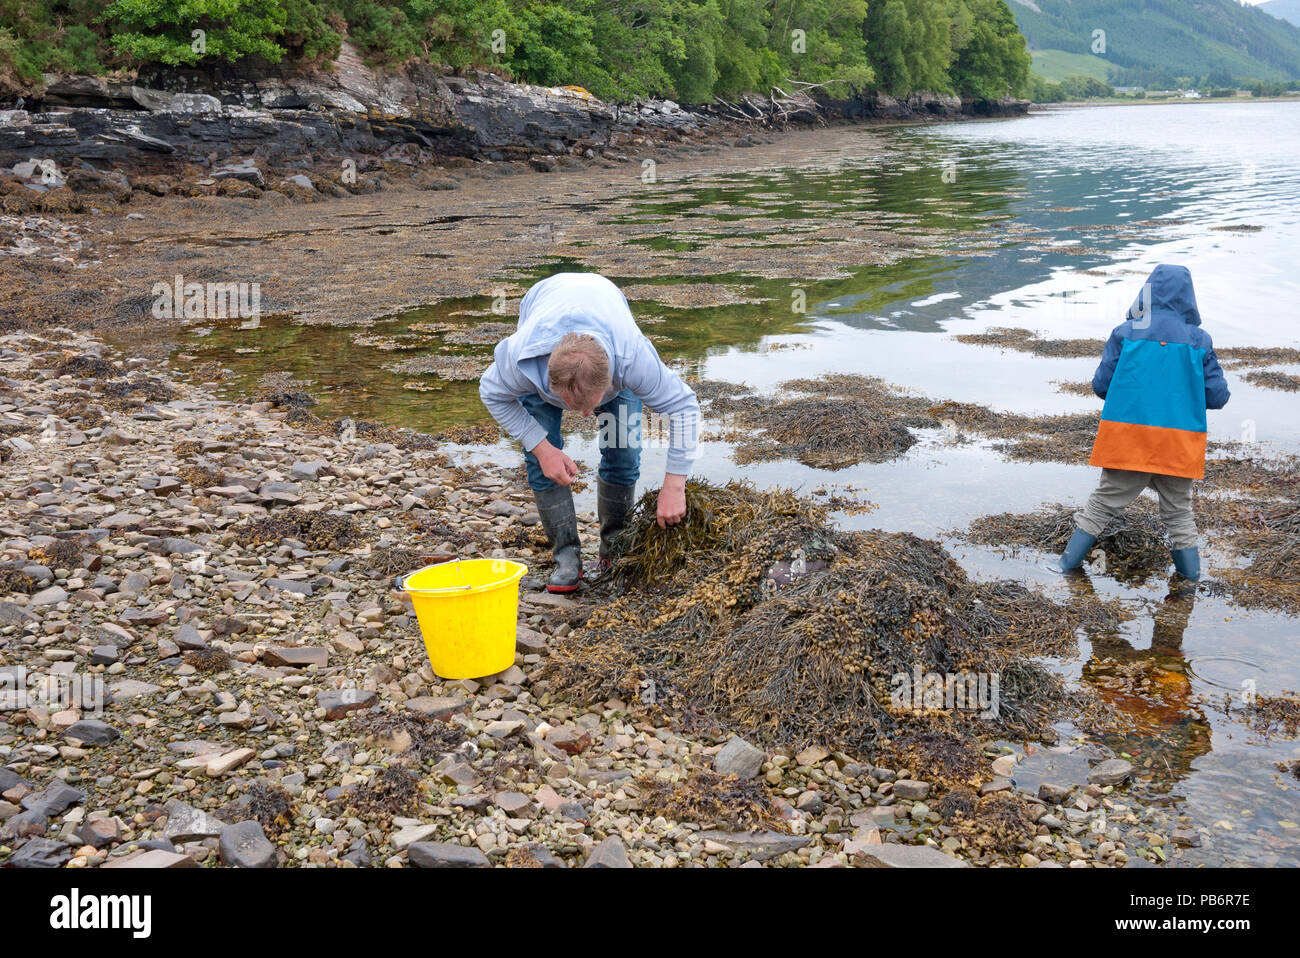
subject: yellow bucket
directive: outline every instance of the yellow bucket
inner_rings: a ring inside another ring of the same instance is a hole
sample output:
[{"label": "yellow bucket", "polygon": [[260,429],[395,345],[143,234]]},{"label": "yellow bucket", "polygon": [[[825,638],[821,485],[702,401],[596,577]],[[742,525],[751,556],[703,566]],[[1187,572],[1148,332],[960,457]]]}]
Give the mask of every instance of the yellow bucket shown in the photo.
[{"label": "yellow bucket", "polygon": [[528,570],[523,564],[503,559],[473,559],[450,561],[426,567],[404,577],[400,587],[410,595],[433,671],[441,678],[451,680],[483,677],[504,671],[514,664],[518,606],[518,581]]}]

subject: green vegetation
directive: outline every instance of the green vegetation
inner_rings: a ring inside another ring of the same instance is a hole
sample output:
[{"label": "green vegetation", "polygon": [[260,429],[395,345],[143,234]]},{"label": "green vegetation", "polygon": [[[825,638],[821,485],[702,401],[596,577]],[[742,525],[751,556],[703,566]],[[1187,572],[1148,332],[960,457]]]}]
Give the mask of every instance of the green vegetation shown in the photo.
[{"label": "green vegetation", "polygon": [[[1109,76],[1097,77],[1114,84],[1158,88],[1193,87],[1224,88],[1260,80],[1285,81],[1300,77],[1300,28],[1235,0],[1089,0],[1035,0],[1034,8],[1013,2],[1015,16],[1033,51],[1054,51],[1103,59],[1113,67]],[[1038,69],[1048,79],[1064,79],[1044,71],[1049,67]],[[1071,68],[1070,73],[1090,74],[1091,69]]]},{"label": "green vegetation", "polygon": [[234,62],[248,58],[324,63],[336,57],[345,39],[375,66],[393,67],[419,59],[461,70],[480,66],[538,85],[581,85],[605,100],[657,95],[694,103],[743,93],[821,87],[839,97],[874,88],[899,97],[921,89],[988,100],[1026,91],[1030,56],[1005,0],[637,0],[290,0],[0,0],[0,89],[35,85],[43,72],[99,73],[149,62],[177,66]]},{"label": "green vegetation", "polygon": [[1090,76],[1103,81],[1107,80],[1114,65],[1099,57],[1089,54],[1070,53],[1060,50],[1031,50],[1032,61],[1032,71],[1048,81],[1061,82],[1068,76]]}]

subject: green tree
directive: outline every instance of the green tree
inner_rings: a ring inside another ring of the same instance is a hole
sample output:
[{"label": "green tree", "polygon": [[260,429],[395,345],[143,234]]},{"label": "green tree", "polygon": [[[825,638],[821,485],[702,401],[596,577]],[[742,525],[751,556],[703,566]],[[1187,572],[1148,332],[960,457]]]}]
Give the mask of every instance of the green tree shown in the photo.
[{"label": "green tree", "polygon": [[[278,0],[114,0],[105,11],[104,17],[117,28],[111,41],[115,49],[139,61],[178,65],[194,64],[204,59],[234,61],[254,55],[278,62],[286,51],[274,39],[284,32],[287,14]],[[194,31],[203,31],[197,38]]]},{"label": "green tree", "polygon": [[967,8],[970,29],[961,48],[953,50],[952,81],[956,91],[964,97],[990,101],[1025,92],[1028,84],[1031,59],[1025,41],[1005,0],[953,0]]}]

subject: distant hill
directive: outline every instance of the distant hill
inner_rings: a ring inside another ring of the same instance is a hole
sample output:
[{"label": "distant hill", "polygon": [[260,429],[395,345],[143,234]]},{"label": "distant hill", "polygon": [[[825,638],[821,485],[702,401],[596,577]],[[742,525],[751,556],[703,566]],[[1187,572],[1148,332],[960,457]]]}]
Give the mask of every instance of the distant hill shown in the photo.
[{"label": "distant hill", "polygon": [[[1109,80],[1121,83],[1172,83],[1176,77],[1211,78],[1211,83],[1229,85],[1233,78],[1284,80],[1300,78],[1300,28],[1257,7],[1243,6],[1236,0],[1011,0],[1011,7],[1032,51],[1039,53],[1054,51],[1103,59],[1111,65]],[[1282,8],[1300,8],[1300,0],[1273,0],[1267,5],[1280,14]],[[1104,30],[1105,51],[1095,48],[1097,30]]]},{"label": "distant hill", "polygon": [[1274,16],[1300,26],[1300,0],[1267,0],[1267,2],[1258,5],[1257,8]]}]

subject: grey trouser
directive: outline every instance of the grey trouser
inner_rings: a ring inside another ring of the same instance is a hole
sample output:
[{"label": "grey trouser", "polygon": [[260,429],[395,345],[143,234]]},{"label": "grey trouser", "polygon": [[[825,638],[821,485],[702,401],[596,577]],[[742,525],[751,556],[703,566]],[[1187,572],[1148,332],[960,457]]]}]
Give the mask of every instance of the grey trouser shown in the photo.
[{"label": "grey trouser", "polygon": [[1075,514],[1075,522],[1079,528],[1093,536],[1100,536],[1111,520],[1121,515],[1125,508],[1149,486],[1158,494],[1160,515],[1175,550],[1198,546],[1198,533],[1192,509],[1192,479],[1117,469],[1102,469],[1100,484],[1082,510]]}]

